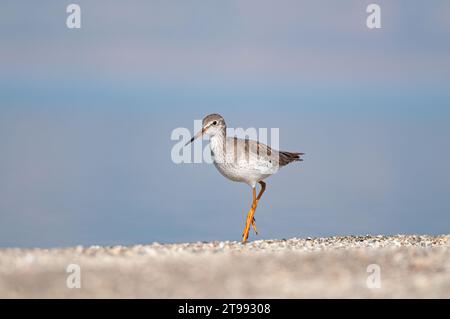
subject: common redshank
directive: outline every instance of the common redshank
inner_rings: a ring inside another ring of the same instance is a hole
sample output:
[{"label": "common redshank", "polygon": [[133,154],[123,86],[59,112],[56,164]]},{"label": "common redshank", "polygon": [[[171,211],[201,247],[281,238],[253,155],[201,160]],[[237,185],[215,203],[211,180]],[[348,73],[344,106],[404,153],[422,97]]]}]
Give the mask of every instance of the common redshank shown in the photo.
[{"label": "common redshank", "polygon": [[[258,235],[254,216],[259,202],[266,189],[266,184],[263,180],[277,172],[279,168],[296,161],[303,161],[300,157],[303,153],[288,152],[275,150],[266,145],[254,140],[244,139],[239,139],[235,137],[227,137],[225,118],[218,114],[212,114],[205,117],[202,122],[202,128],[186,145],[190,144],[196,139],[206,135],[210,137],[210,146],[214,164],[221,174],[232,181],[245,183],[252,187],[253,199],[251,208],[247,215],[246,222],[242,237],[242,242],[247,243],[251,226]],[[261,187],[259,194],[256,196],[256,185],[259,183]]]}]

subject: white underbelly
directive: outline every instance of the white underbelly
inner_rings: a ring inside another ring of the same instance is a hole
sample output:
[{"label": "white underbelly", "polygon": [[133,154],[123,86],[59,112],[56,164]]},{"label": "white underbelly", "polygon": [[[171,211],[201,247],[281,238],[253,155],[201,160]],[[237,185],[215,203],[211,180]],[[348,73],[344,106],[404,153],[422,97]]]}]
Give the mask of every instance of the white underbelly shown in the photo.
[{"label": "white underbelly", "polygon": [[277,168],[271,161],[267,161],[253,156],[248,158],[245,155],[245,148],[241,149],[242,153],[238,154],[239,149],[234,152],[226,152],[226,150],[233,150],[234,144],[230,144],[228,148],[224,147],[225,140],[215,135],[211,140],[210,146],[214,160],[214,164],[220,173],[225,177],[233,181],[246,183],[253,187],[260,181],[275,173]]},{"label": "white underbelly", "polygon": [[241,167],[228,163],[220,163],[214,162],[214,165],[223,176],[233,181],[239,182],[243,182],[253,186],[260,181],[271,175],[269,174],[264,174],[257,170],[240,166]]}]

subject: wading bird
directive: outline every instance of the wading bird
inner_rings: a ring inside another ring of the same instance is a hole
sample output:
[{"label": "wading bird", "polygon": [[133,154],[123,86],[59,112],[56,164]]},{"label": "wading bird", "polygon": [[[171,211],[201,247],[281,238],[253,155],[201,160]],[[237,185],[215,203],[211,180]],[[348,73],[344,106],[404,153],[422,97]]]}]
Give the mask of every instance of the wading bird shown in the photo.
[{"label": "wading bird", "polygon": [[[295,153],[275,150],[266,145],[253,140],[243,139],[239,139],[235,137],[227,137],[226,129],[227,127],[224,118],[218,114],[211,114],[204,118],[202,124],[202,128],[186,145],[192,143],[196,139],[208,135],[210,138],[210,146],[212,155],[214,160],[214,164],[221,174],[232,181],[246,183],[252,187],[253,199],[251,208],[247,215],[246,224],[242,236],[243,244],[247,241],[249,234],[251,226],[258,235],[254,215],[259,202],[266,189],[266,184],[263,180],[277,172],[279,168],[295,161],[301,161],[303,160],[299,157],[305,153]],[[256,186],[259,182],[261,189],[258,195],[256,195]]]}]

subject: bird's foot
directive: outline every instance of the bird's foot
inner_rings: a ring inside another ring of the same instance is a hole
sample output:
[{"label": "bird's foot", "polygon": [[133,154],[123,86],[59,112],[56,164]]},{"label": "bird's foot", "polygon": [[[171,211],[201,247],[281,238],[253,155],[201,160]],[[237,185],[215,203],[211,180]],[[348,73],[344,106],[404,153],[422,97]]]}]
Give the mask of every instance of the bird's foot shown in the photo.
[{"label": "bird's foot", "polygon": [[[252,222],[251,225],[251,226],[253,229],[256,235],[258,235],[259,234],[256,226],[256,221],[254,217]],[[242,234],[242,238],[244,238],[246,230],[244,229],[243,233]]]},{"label": "bird's foot", "polygon": [[258,235],[257,227],[256,226],[256,222],[255,218],[253,218],[252,225],[253,228],[256,235]]}]

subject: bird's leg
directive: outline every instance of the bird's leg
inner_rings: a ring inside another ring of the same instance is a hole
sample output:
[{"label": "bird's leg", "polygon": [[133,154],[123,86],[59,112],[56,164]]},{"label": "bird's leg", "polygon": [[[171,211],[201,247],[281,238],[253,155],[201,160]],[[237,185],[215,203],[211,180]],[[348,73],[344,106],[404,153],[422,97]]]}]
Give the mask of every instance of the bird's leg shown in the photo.
[{"label": "bird's leg", "polygon": [[252,206],[248,214],[246,224],[243,235],[243,242],[244,244],[247,240],[249,235],[250,227],[252,226],[256,234],[257,234],[256,223],[254,217],[258,203],[260,199],[265,191],[266,187],[266,183],[262,181],[260,181],[261,189],[257,197],[256,194],[256,188],[253,188],[253,199]]},{"label": "bird's leg", "polygon": [[252,221],[252,226],[256,235],[258,235],[257,227],[256,226],[256,221],[254,217]]},{"label": "bird's leg", "polygon": [[[266,189],[266,183],[262,181],[260,181],[261,189],[256,199],[256,206],[258,205],[259,201]],[[252,225],[252,226],[254,230],[256,235],[258,235],[258,233],[256,225],[256,221],[254,217],[253,216]]]},{"label": "bird's leg", "polygon": [[257,197],[257,201],[259,201],[266,189],[266,183],[262,181],[260,181],[261,188],[260,192]]},{"label": "bird's leg", "polygon": [[254,216],[255,210],[256,212],[257,203],[256,188],[253,188],[253,197],[252,206],[247,216],[246,225],[243,234],[243,241],[241,242],[245,243],[247,241],[249,234],[250,229]]}]

